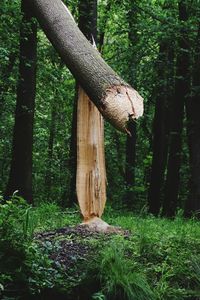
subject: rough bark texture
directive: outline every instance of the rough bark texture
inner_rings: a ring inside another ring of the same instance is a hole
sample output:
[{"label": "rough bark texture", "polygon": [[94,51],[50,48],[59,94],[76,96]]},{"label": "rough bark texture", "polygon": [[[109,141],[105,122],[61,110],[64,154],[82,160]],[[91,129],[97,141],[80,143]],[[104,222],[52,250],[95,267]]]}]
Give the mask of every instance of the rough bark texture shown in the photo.
[{"label": "rough bark texture", "polygon": [[65,6],[61,0],[26,0],[31,4],[39,21],[47,36],[59,53],[61,57],[87,94],[98,108],[104,117],[120,130],[126,131],[127,122],[131,119],[137,118],[143,114],[143,102],[141,96],[132,88],[121,79],[105,62],[78,28],[66,6]]},{"label": "rough bark texture", "polygon": [[12,195],[15,190],[19,190],[19,194],[24,197],[27,201],[32,202],[32,157],[33,135],[33,126],[34,112],[35,98],[36,76],[36,62],[37,40],[37,27],[30,14],[30,8],[26,1],[22,0],[22,10],[23,16],[20,34],[20,53],[19,80],[17,94],[17,99],[15,117],[14,133],[13,137],[12,154],[11,168],[5,197]]},{"label": "rough bark texture", "polygon": [[199,23],[198,36],[197,34],[196,44],[194,64],[193,71],[193,78],[192,97],[187,98],[186,106],[188,129],[188,136],[190,159],[190,167],[191,171],[190,186],[190,191],[189,196],[186,202],[185,211],[185,216],[191,216],[194,212],[200,216],[200,114],[199,116],[200,110],[200,55],[199,51],[200,47],[200,25]]},{"label": "rough bark texture", "polygon": [[85,221],[89,220],[93,217],[101,217],[104,209],[106,198],[106,180],[105,167],[104,146],[103,123],[102,116],[83,90],[82,88],[79,88],[78,103],[78,112],[77,135],[77,181],[76,185],[77,189],[77,194],[81,212]]},{"label": "rough bark texture", "polygon": [[[181,155],[182,151],[182,141],[181,137],[183,125],[184,105],[185,99],[189,92],[190,82],[188,77],[189,73],[189,52],[187,38],[187,34],[182,26],[181,33],[179,39],[179,52],[177,57],[177,61],[175,87],[175,96],[172,105],[171,121],[170,140],[169,152],[168,165],[165,196],[163,206],[163,214],[170,217],[174,217],[177,208],[179,188],[180,176]],[[179,1],[179,20],[183,22],[188,20],[188,17],[186,3],[185,1]]]}]

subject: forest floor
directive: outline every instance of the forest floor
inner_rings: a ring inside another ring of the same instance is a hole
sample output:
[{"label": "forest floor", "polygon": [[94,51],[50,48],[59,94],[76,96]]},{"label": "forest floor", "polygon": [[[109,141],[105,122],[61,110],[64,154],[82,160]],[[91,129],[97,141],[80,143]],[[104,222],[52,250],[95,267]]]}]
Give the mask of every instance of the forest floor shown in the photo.
[{"label": "forest floor", "polygon": [[147,300],[155,299],[166,300],[177,299],[200,300],[200,222],[194,218],[189,220],[183,219],[180,212],[174,220],[169,220],[150,216],[143,212],[137,216],[130,212],[118,211],[108,207],[103,219],[108,223],[123,228],[122,233],[97,233],[77,224],[81,222],[79,214],[76,208],[63,210],[54,204],[43,204],[35,208],[23,204],[9,202],[0,208],[0,292],[3,300],[25,299],[52,299],[87,300],[91,299],[102,300],[122,300],[126,299]]}]

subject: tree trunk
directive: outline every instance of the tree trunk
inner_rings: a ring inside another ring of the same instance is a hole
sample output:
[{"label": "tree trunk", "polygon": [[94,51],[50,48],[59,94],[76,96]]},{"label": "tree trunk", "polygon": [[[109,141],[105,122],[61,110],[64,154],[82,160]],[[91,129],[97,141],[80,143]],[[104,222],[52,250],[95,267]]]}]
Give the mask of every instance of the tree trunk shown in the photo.
[{"label": "tree trunk", "polygon": [[200,23],[199,25],[198,34],[196,40],[195,57],[194,61],[193,74],[192,97],[187,99],[186,106],[187,117],[188,129],[188,140],[189,144],[190,164],[191,173],[190,184],[190,189],[189,196],[186,202],[185,211],[185,216],[191,216],[194,212],[199,214],[200,210],[200,115],[199,117],[200,109],[200,55],[199,51],[200,47]]},{"label": "tree trunk", "polygon": [[15,117],[15,121],[13,139],[11,168],[5,197],[11,196],[15,190],[19,190],[19,194],[25,198],[28,202],[32,202],[32,158],[33,136],[33,124],[35,100],[36,76],[36,63],[37,41],[37,28],[35,22],[30,14],[30,8],[26,0],[22,0],[21,7],[23,15],[22,23],[20,33],[20,56],[19,77],[19,81],[17,93],[17,97]]},{"label": "tree trunk", "polygon": [[[95,106],[90,100],[87,95],[81,87],[78,87],[78,96],[74,104],[79,106],[74,108],[74,112],[77,112],[77,131],[76,135],[77,147],[77,163],[76,184],[77,196],[82,215],[85,222],[97,217],[101,217],[103,212],[106,200],[106,174],[105,167],[104,144],[104,125],[102,117],[100,113]],[[79,0],[79,27],[87,38],[92,42],[97,40],[97,0]]]},{"label": "tree trunk", "polygon": [[[184,29],[182,22],[181,27],[179,41],[179,47],[178,51],[176,72],[175,87],[175,95],[174,100],[172,104],[171,119],[171,127],[169,139],[171,140],[169,142],[170,146],[169,151],[168,166],[166,184],[165,196],[163,206],[163,214],[172,218],[175,214],[178,202],[179,185],[180,177],[181,154],[182,150],[182,139],[181,139],[183,124],[184,107],[184,103],[185,99],[189,92],[189,88],[190,82],[188,77],[189,73],[189,48],[187,40],[187,34]],[[188,18],[186,3],[185,1],[179,1],[179,21],[186,22]]]},{"label": "tree trunk", "polygon": [[76,91],[74,99],[73,109],[72,122],[71,134],[70,143],[69,165],[70,175],[70,185],[69,200],[69,204],[70,208],[73,204],[77,203],[76,184],[77,161],[77,111],[78,91],[78,84],[76,84],[76,88],[75,86]]},{"label": "tree trunk", "polygon": [[97,107],[104,117],[108,119],[115,127],[123,131],[127,131],[127,122],[142,115],[143,111],[143,106],[142,99],[137,92],[122,80],[105,62],[80,31],[67,8],[61,0],[25,0],[31,3],[37,17],[47,36],[59,53],[61,57],[87,94]]},{"label": "tree trunk", "polygon": [[55,135],[56,127],[57,115],[56,104],[57,104],[55,100],[56,98],[56,93],[54,94],[55,98],[53,101],[51,112],[51,120],[49,132],[48,151],[47,166],[45,178],[45,184],[46,196],[46,200],[49,201],[51,195],[52,179],[52,164],[53,154],[53,150]]},{"label": "tree trunk", "polygon": [[[168,120],[167,118],[169,113],[168,108],[170,96],[171,78],[173,78],[173,59],[174,57],[172,48],[167,41],[162,41],[160,47],[159,55],[157,65],[158,67],[157,72],[159,82],[158,86],[156,90],[156,96],[155,111],[153,123],[153,155],[150,181],[150,185],[148,193],[149,212],[157,216],[162,206],[162,191],[164,178],[164,174],[166,166],[168,149]],[[168,68],[171,72],[166,72]],[[171,77],[169,81],[169,76]]]},{"label": "tree trunk", "polygon": [[105,165],[104,148],[103,121],[102,116],[83,90],[82,88],[79,88],[78,97],[78,109],[77,140],[77,181],[76,183],[78,200],[84,220],[87,221],[95,217],[101,217],[104,209],[106,198],[106,182]]},{"label": "tree trunk", "polygon": [[[137,129],[137,125],[135,122],[129,124],[128,129],[130,133],[126,140],[126,153],[125,176],[125,183],[126,187],[125,200],[125,204],[129,207],[133,207],[134,201],[135,174],[136,156],[136,147]],[[138,63],[135,58],[135,54],[134,52],[138,42],[137,26],[138,16],[137,12],[135,9],[134,5],[137,1],[135,0],[128,3],[127,15],[129,26],[128,39],[129,37],[129,48],[131,55],[129,58],[129,71],[130,69],[129,78],[129,83],[133,85],[133,81],[135,87],[136,85],[137,65]]]}]

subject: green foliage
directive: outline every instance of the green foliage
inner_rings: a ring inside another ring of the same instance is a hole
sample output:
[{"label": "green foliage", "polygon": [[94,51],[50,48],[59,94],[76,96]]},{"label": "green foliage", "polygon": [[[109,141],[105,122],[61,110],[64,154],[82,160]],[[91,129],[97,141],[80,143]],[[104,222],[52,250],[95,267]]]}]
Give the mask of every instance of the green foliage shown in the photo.
[{"label": "green foliage", "polygon": [[149,299],[155,299],[155,298],[143,274],[138,270],[138,266],[130,258],[125,255],[125,246],[122,238],[118,238],[113,240],[109,246],[105,248],[101,254],[101,259],[99,269],[99,274],[101,283],[105,294],[107,299],[128,299],[126,300],[135,299],[142,300]]},{"label": "green foliage", "polygon": [[[14,294],[15,289],[19,290],[19,294],[24,293],[37,293],[42,289],[47,288],[51,288],[63,277],[56,270],[52,268],[52,263],[47,254],[42,252],[38,245],[34,242],[33,238],[34,230],[40,225],[42,214],[44,218],[44,207],[40,208],[36,211],[30,206],[20,197],[13,195],[11,200],[4,202],[1,197],[0,210],[0,286],[3,294]],[[46,206],[47,211],[45,217],[48,218],[52,217],[56,209],[57,213],[60,208],[56,207],[53,212],[53,205],[49,205],[49,207]],[[58,215],[54,215],[55,220]],[[50,223],[48,223],[48,228],[50,228]],[[44,229],[46,225],[44,221]],[[61,224],[58,222],[57,226]]]},{"label": "green foliage", "polygon": [[194,220],[184,220],[179,212],[174,221],[164,219],[160,219],[152,217],[148,217],[143,214],[142,217],[134,217],[129,214],[122,216],[109,217],[107,221],[110,222],[114,221],[114,223],[130,229],[132,233],[130,240],[125,242],[125,247],[132,259],[138,266],[139,270],[143,270],[150,285],[154,291],[158,299],[187,299],[191,297],[198,297],[199,293],[198,274],[199,258],[198,254],[200,250],[200,237],[199,222]]},{"label": "green foliage", "polygon": [[87,260],[74,260],[74,265],[65,271],[62,265],[55,263],[49,258],[54,251],[61,251],[63,241],[71,243],[73,236],[59,237],[55,235],[55,239],[41,244],[33,237],[36,232],[46,230],[53,230],[62,226],[70,226],[80,222],[74,210],[61,211],[57,204],[43,204],[37,208],[33,208],[25,203],[23,199],[13,196],[12,201],[1,203],[0,212],[0,288],[5,296],[18,289],[17,296],[26,293],[28,300],[31,293],[37,300],[39,295],[49,290],[56,291],[56,293],[63,293],[71,299],[75,299],[80,291],[89,295],[87,299],[167,299],[183,299],[198,298],[200,294],[199,288],[200,284],[200,238],[199,221],[194,219],[188,220],[183,219],[180,211],[174,221],[146,216],[144,209],[140,216],[132,216],[134,214],[118,212],[108,206],[104,219],[111,224],[120,226],[130,231],[129,236],[95,236],[78,238],[77,243],[91,248],[91,253]]},{"label": "green foliage", "polygon": [[[105,142],[109,204],[106,208],[105,218],[107,222],[130,230],[131,234],[128,238],[95,238],[79,240],[96,248],[91,257],[91,264],[84,261],[80,268],[81,274],[77,274],[77,266],[66,272],[60,266],[56,266],[49,257],[55,247],[60,247],[60,242],[40,245],[34,238],[36,233],[76,224],[81,221],[76,208],[63,210],[57,204],[66,207],[69,200],[70,181],[69,158],[71,129],[75,81],[48,41],[43,32],[39,28],[38,37],[37,90],[35,113],[33,159],[33,175],[34,203],[37,207],[30,206],[21,198],[14,195],[11,200],[6,202],[0,196],[0,297],[2,293],[5,299],[16,299],[22,291],[26,294],[25,299],[29,299],[30,294],[35,294],[35,299],[47,289],[64,290],[66,295],[76,295],[80,285],[85,292],[87,288],[92,299],[158,299],[163,300],[200,299],[200,238],[199,223],[196,219],[184,220],[182,210],[179,210],[174,221],[147,216],[147,197],[152,159],[152,127],[156,97],[164,95],[158,89],[167,85],[171,94],[175,78],[160,79],[156,67],[161,63],[165,62],[164,58],[159,56],[159,44],[164,41],[174,44],[174,61],[176,61],[178,50],[176,41],[180,36],[180,30],[183,26],[178,20],[178,1],[112,1],[100,0],[99,5],[99,34],[105,34],[102,56],[123,78],[135,86],[144,97],[145,105],[145,117],[137,123],[137,153],[135,171],[136,177],[134,191],[135,195],[134,204],[138,212],[137,217],[131,213],[122,213],[123,202],[126,191],[125,180],[125,154],[126,136],[115,131],[110,125],[105,124]],[[0,7],[0,132],[0,189],[4,191],[9,173],[17,81],[18,77],[19,31],[21,21],[20,0],[2,0]],[[191,63],[195,55],[195,47],[200,13],[198,0],[188,2],[190,19],[183,27],[188,34],[191,51]],[[187,132],[183,131],[183,161],[181,169],[180,206],[182,209],[188,194],[189,155],[187,145]],[[77,0],[66,1],[73,13],[77,16]],[[167,61],[163,66],[167,74],[174,71],[174,62],[170,66]],[[49,140],[51,132],[53,135],[53,145],[51,150]],[[90,290],[93,283],[98,284],[94,291]],[[55,112],[55,121],[52,129],[53,120],[52,112]],[[193,94],[197,90],[198,86],[192,89]],[[50,183],[46,187],[47,177]]]}]

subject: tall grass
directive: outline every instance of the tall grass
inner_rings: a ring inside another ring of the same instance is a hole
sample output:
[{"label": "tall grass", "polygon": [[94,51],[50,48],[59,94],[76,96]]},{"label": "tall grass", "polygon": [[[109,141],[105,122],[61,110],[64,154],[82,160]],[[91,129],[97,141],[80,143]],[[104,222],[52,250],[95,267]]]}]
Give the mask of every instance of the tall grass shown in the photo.
[{"label": "tall grass", "polygon": [[113,240],[111,244],[102,251],[101,255],[102,259],[99,266],[99,273],[101,284],[102,282],[103,290],[106,296],[106,299],[118,299],[131,300],[135,299],[140,300],[148,300],[155,299],[155,296],[150,287],[143,273],[138,268],[136,263],[135,265],[133,260],[132,262],[125,254],[125,246],[122,239],[117,238]]}]

